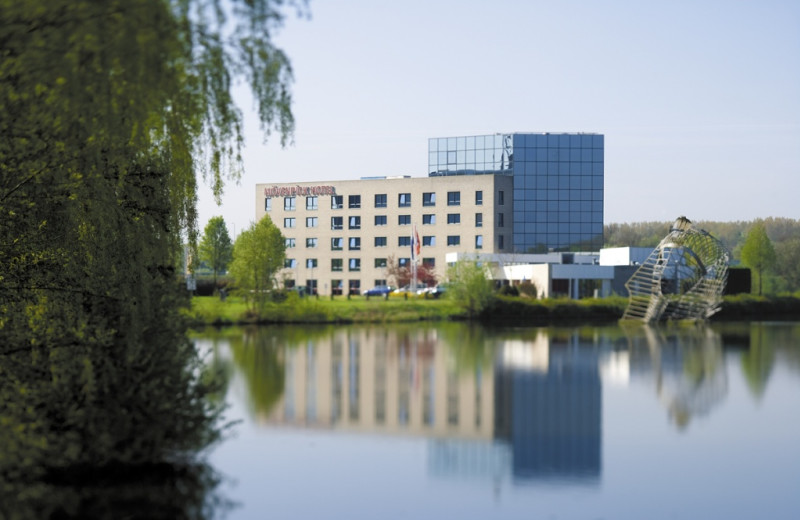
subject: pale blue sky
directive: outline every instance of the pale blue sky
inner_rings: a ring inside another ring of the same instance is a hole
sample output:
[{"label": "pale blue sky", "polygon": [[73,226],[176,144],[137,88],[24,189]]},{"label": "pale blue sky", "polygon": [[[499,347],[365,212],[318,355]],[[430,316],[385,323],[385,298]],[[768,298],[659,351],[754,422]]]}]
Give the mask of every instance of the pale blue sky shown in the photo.
[{"label": "pale blue sky", "polygon": [[605,222],[670,221],[680,214],[695,220],[734,221],[773,216],[800,219],[800,0],[591,1],[587,0],[402,0],[310,0],[311,19],[289,18],[276,39],[291,59],[295,74],[293,110],[297,121],[294,143],[284,150],[273,140],[263,146],[251,101],[240,95],[246,118],[247,143],[244,158],[245,172],[239,186],[229,184],[221,207],[214,206],[207,188],[200,190],[200,229],[212,215],[223,215],[231,232],[239,232],[255,218],[255,183],[345,180],[378,175],[427,175],[427,138],[507,132],[593,132],[605,134]]}]

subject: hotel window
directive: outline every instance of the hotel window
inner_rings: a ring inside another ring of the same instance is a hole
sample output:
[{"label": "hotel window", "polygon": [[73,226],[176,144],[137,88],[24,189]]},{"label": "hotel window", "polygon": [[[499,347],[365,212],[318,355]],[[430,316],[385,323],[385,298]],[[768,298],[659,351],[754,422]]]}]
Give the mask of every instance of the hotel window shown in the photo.
[{"label": "hotel window", "polygon": [[387,237],[380,236],[374,238],[374,246],[377,247],[386,247],[387,245]]},{"label": "hotel window", "polygon": [[375,197],[375,208],[386,208],[387,206],[387,195],[385,194],[376,194]]},{"label": "hotel window", "polygon": [[361,220],[359,216],[352,216],[350,217],[349,218],[349,229],[360,229],[361,227]]},{"label": "hotel window", "polygon": [[482,217],[482,213],[476,213],[475,216],[475,227],[482,227],[483,221]]},{"label": "hotel window", "polygon": [[351,209],[359,209],[361,206],[361,196],[359,195],[349,195],[348,198],[348,207]]},{"label": "hotel window", "polygon": [[310,269],[317,268],[318,264],[318,260],[314,258],[311,258],[306,260],[306,268]]},{"label": "hotel window", "polygon": [[451,213],[447,215],[447,223],[450,224],[460,224],[460,214],[458,213]]},{"label": "hotel window", "polygon": [[339,230],[343,229],[343,217],[331,217],[331,229],[334,230]]},{"label": "hotel window", "polygon": [[435,266],[435,258],[423,258],[422,261],[422,265],[427,268],[434,268]]},{"label": "hotel window", "polygon": [[316,238],[306,238],[306,248],[316,248],[318,244],[318,239]]},{"label": "hotel window", "polygon": [[361,264],[360,259],[352,258],[349,261],[349,271],[360,271],[360,268]]},{"label": "hotel window", "polygon": [[423,236],[422,239],[422,245],[425,246],[435,246],[435,236]]},{"label": "hotel window", "polygon": [[284,210],[289,211],[294,211],[296,208],[296,197],[291,196],[293,197],[285,197],[284,200]]},{"label": "hotel window", "polygon": [[399,215],[398,218],[398,224],[401,225],[410,225],[411,223],[411,216],[409,215]]},{"label": "hotel window", "polygon": [[331,197],[331,208],[334,209],[342,209],[343,207],[343,195],[334,195],[332,196]]},{"label": "hotel window", "polygon": [[460,204],[460,191],[456,191],[452,192],[448,192],[448,206],[459,206]]},{"label": "hotel window", "polygon": [[482,205],[483,201],[483,191],[478,189],[475,193],[475,204],[478,205]]},{"label": "hotel window", "polygon": [[498,235],[497,240],[497,246],[500,250],[504,249],[504,235]]},{"label": "hotel window", "polygon": [[306,209],[309,210],[317,210],[318,208],[318,197],[316,196],[308,196],[310,197],[306,197]]},{"label": "hotel window", "polygon": [[361,248],[361,239],[358,237],[350,237],[349,240],[349,250],[360,250]]},{"label": "hotel window", "polygon": [[478,249],[482,249],[483,247],[483,236],[481,235],[476,235],[475,238],[475,248]]},{"label": "hotel window", "polygon": [[[375,258],[374,263],[374,267],[377,268],[383,268],[387,267],[387,259],[385,258]],[[383,285],[381,284],[375,284],[378,285]]]},{"label": "hotel window", "polygon": [[331,249],[334,250],[342,250],[343,248],[344,243],[344,239],[340,237],[335,237],[331,239]]},{"label": "hotel window", "polygon": [[295,218],[284,218],[284,228],[295,228],[296,220]]},{"label": "hotel window", "polygon": [[343,289],[343,281],[340,279],[332,279],[331,282],[331,294],[334,295],[342,295]]},{"label": "hotel window", "polygon": [[498,213],[497,218],[498,216],[497,225],[499,227],[504,227],[504,213]]},{"label": "hotel window", "polygon": [[399,258],[398,261],[398,266],[401,267],[408,267],[410,264],[410,258]]},{"label": "hotel window", "polygon": [[343,260],[341,259],[332,259],[331,262],[331,271],[337,272],[341,272],[343,269]]},{"label": "hotel window", "polygon": [[284,261],[284,268],[294,268],[298,265],[296,259],[288,258],[287,257]]},{"label": "hotel window", "polygon": [[318,225],[318,217],[306,217],[306,227],[313,228],[317,227]]},{"label": "hotel window", "polygon": [[502,206],[503,204],[504,206],[504,191],[500,190],[498,193],[498,205]]},{"label": "hotel window", "polygon": [[269,198],[265,198],[265,211],[271,211],[272,206],[271,201],[273,199]]},{"label": "hotel window", "polygon": [[449,235],[447,238],[447,245],[450,246],[456,246],[460,245],[460,236],[458,235]]},{"label": "hotel window", "polygon": [[[349,293],[352,294],[359,295],[360,293],[360,280],[349,280]],[[351,406],[355,406],[352,403],[351,401]]]},{"label": "hotel window", "polygon": [[385,215],[376,215],[374,218],[374,225],[377,226],[383,226],[387,225],[387,216]]},{"label": "hotel window", "polygon": [[409,193],[402,193],[398,195],[398,206],[401,207],[410,207],[411,205],[411,194]]},{"label": "hotel window", "polygon": [[374,281],[374,285],[377,286],[387,285],[387,283],[386,279],[375,279]]},{"label": "hotel window", "polygon": [[296,244],[295,238],[285,238],[285,248],[294,248]]},{"label": "hotel window", "polygon": [[410,246],[411,244],[411,237],[407,236],[399,236],[398,239],[398,246],[401,247]]},{"label": "hotel window", "polygon": [[436,215],[434,214],[424,214],[423,217],[423,225],[435,225],[436,223]]},{"label": "hotel window", "polygon": [[428,193],[423,193],[423,206],[428,207],[436,206],[435,205],[435,192],[430,192]]}]

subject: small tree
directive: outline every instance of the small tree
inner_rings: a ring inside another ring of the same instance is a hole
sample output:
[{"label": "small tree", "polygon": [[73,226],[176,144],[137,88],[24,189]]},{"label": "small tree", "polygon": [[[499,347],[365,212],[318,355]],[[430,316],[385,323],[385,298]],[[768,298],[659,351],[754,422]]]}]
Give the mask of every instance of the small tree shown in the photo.
[{"label": "small tree", "polygon": [[470,317],[478,316],[482,312],[494,301],[494,292],[491,280],[488,275],[488,269],[476,261],[461,260],[448,269],[448,275],[449,283],[448,294],[463,307]]},{"label": "small tree", "polygon": [[231,259],[232,251],[232,243],[224,219],[220,216],[216,216],[211,218],[205,227],[202,239],[199,245],[199,254],[200,260],[205,262],[213,270],[214,290],[217,288],[217,274],[224,271]]},{"label": "small tree", "polygon": [[[386,268],[387,278],[393,281],[397,287],[403,287],[410,284],[413,278],[413,269],[411,265],[400,266],[394,256],[390,255],[387,260]],[[435,267],[429,265],[424,263],[417,264],[417,284],[424,285],[430,287],[436,285],[437,279]]]},{"label": "small tree", "polygon": [[230,272],[251,310],[262,310],[269,291],[275,287],[275,275],[283,267],[285,256],[285,245],[284,238],[268,216],[264,216],[258,223],[253,224],[237,237],[233,250],[233,259],[230,266]]},{"label": "small tree", "polygon": [[764,223],[758,220],[752,227],[748,233],[741,251],[741,259],[744,264],[755,271],[758,279],[758,296],[762,295],[763,278],[763,274],[774,266],[776,259],[776,255],[775,250],[771,241],[767,235]]}]

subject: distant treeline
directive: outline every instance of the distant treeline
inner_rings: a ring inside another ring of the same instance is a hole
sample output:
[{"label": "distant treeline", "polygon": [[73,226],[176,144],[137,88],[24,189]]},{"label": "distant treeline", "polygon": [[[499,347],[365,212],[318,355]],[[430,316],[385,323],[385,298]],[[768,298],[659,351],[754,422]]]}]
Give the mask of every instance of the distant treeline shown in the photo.
[{"label": "distant treeline", "polygon": [[[755,222],[762,222],[775,250],[777,259],[775,269],[765,277],[766,289],[771,293],[800,291],[800,220],[785,218],[768,218],[756,221],[719,222],[715,221],[694,221],[695,226],[708,232],[722,242],[732,255],[731,265],[740,265],[741,257],[740,253],[748,233]],[[605,226],[605,247],[621,247],[625,246],[648,247],[655,247],[669,231],[672,221],[667,222],[648,222],[609,224]]]}]

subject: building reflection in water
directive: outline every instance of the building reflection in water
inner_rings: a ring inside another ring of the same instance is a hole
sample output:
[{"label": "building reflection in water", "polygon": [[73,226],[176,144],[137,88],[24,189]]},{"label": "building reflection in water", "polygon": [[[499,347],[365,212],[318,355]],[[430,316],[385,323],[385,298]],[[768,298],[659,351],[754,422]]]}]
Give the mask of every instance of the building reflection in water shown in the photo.
[{"label": "building reflection in water", "polygon": [[591,485],[598,484],[602,469],[602,382],[643,385],[654,390],[679,426],[687,425],[690,417],[707,413],[728,392],[719,336],[706,327],[669,332],[644,326],[621,335],[619,328],[531,329],[504,333],[465,329],[463,323],[451,328],[447,326],[424,328],[332,328],[308,341],[286,342],[276,360],[284,360],[284,393],[267,408],[258,410],[259,419],[268,425],[331,429],[377,434],[417,436],[428,439],[428,470],[431,475],[448,478],[467,477],[519,483],[560,480]]}]

